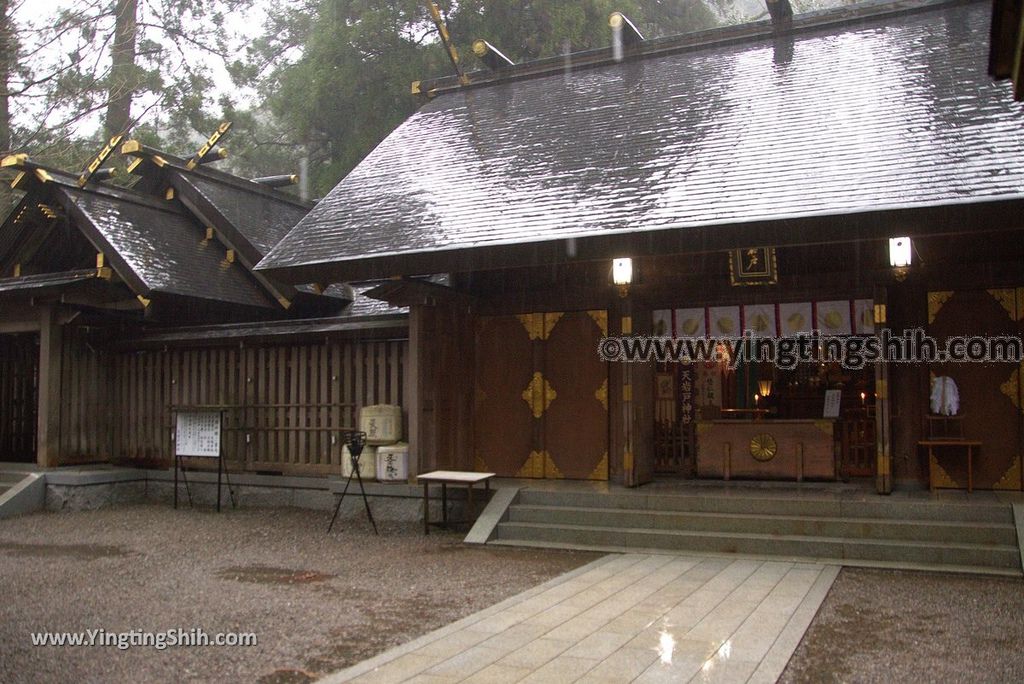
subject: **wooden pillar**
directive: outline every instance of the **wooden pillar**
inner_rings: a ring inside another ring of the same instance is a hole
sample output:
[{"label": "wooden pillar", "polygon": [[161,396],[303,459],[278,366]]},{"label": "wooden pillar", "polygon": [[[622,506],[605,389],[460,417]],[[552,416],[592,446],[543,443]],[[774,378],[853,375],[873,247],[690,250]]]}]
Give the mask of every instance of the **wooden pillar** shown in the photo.
[{"label": "wooden pillar", "polygon": [[433,448],[430,426],[433,406],[429,398],[430,387],[428,374],[430,349],[426,348],[431,335],[425,333],[426,319],[432,314],[432,310],[422,305],[410,306],[409,322],[408,363],[405,374],[405,401],[408,418],[408,430],[409,452],[415,460],[410,469],[410,481],[414,481],[415,475],[436,469],[436,455]]},{"label": "wooden pillar", "polygon": [[[636,469],[633,438],[632,375],[631,364],[612,361],[609,368],[610,479],[619,484],[636,487]],[[628,297],[621,298],[616,295],[608,307],[609,317],[608,334],[613,337],[632,334],[632,314],[631,303]]]},{"label": "wooden pillar", "polygon": [[37,435],[37,463],[42,467],[56,467],[60,462],[60,398],[62,367],[62,327],[58,321],[56,307],[47,304],[40,309],[40,328]]},{"label": "wooden pillar", "polygon": [[[655,456],[654,447],[654,389],[655,363],[651,361],[631,364],[632,368],[632,425],[633,449],[635,468],[635,484],[640,485],[650,482],[654,479]],[[650,307],[635,299],[632,305],[633,332],[638,335],[648,336],[652,334],[652,313]]]},{"label": "wooden pillar", "polygon": [[[890,494],[892,489],[892,458],[891,403],[889,379],[889,364],[884,358],[875,364],[876,422],[876,491],[880,494]],[[879,285],[874,288],[874,317],[876,334],[888,326],[887,297],[887,287]]]},{"label": "wooden pillar", "polygon": [[[610,435],[612,460],[609,478],[627,486],[636,486],[652,481],[654,470],[653,427],[653,364],[644,362],[612,362],[609,371],[609,387],[614,389],[609,398]],[[609,307],[609,335],[645,335],[650,333],[649,313],[628,295],[616,298]]]}]

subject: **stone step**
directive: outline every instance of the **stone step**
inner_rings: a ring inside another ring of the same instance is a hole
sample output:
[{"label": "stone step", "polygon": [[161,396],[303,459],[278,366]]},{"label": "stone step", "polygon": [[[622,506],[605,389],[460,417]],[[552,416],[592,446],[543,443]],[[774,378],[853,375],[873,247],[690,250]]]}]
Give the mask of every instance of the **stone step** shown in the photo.
[{"label": "stone step", "polygon": [[498,525],[497,540],[537,541],[579,545],[600,545],[631,548],[650,548],[676,551],[707,552],[814,558],[851,559],[944,565],[969,565],[1020,570],[1020,556],[1017,546],[933,542],[880,540],[834,537],[652,529],[520,522],[503,522]]},{"label": "stone step", "polygon": [[524,505],[516,504],[509,509],[510,522],[516,522],[662,530],[682,530],[700,532],[748,533],[787,536],[803,536],[960,543],[1012,546],[1017,542],[1015,525],[1009,524],[922,520],[910,521],[887,519],[850,518],[665,511]]},{"label": "stone step", "polygon": [[[863,567],[938,572],[963,573],[1020,578],[1022,574],[1021,569],[964,565],[936,564],[876,560],[819,558],[796,556],[745,554],[744,557],[762,560],[780,560],[802,562],[816,562],[854,567]],[[489,543],[505,546],[523,548],[542,548],[598,552],[603,553],[635,553],[685,555],[685,552],[667,551],[663,549],[628,547],[594,544],[596,545],[570,544],[554,542],[507,540],[495,540]],[[710,552],[699,552],[701,557],[715,557],[730,558],[735,554]]]},{"label": "stone step", "polygon": [[687,512],[693,512],[873,519],[918,520],[1008,524],[1013,522],[1011,506],[1004,503],[962,503],[947,501],[915,501],[897,497],[884,497],[871,494],[857,496],[817,497],[812,494],[797,494],[750,492],[663,494],[612,493],[523,489],[520,493],[519,503],[524,505]]}]

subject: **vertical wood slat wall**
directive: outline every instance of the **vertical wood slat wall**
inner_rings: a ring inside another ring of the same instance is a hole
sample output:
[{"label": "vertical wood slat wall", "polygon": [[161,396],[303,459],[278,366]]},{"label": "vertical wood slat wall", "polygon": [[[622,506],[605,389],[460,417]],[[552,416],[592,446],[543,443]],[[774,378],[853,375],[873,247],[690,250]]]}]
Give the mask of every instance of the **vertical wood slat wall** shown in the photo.
[{"label": "vertical wood slat wall", "polygon": [[376,404],[403,404],[404,367],[407,353],[407,341],[349,341],[341,340],[272,346],[220,347],[100,353],[73,339],[66,344],[62,393],[62,461],[66,463],[109,460],[147,465],[167,465],[173,456],[173,406],[202,405],[228,405],[223,446],[229,469],[300,474],[324,474],[340,472],[342,442],[337,431],[355,426],[358,407]]},{"label": "vertical wood slat wall", "polygon": [[31,334],[0,335],[0,460],[13,459],[25,461],[34,459],[35,448],[38,365],[38,336]]},{"label": "vertical wood slat wall", "polygon": [[65,327],[60,398],[60,451],[62,465],[107,460],[111,451],[112,434],[125,428],[121,421],[128,419],[122,412],[123,403],[113,393],[112,374],[108,355],[101,353],[86,343],[79,332]]}]

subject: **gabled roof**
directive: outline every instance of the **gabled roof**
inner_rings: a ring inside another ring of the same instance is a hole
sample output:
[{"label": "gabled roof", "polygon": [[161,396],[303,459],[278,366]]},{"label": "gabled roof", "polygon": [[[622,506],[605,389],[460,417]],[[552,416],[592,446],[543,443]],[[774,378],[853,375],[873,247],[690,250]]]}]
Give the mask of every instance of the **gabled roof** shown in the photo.
[{"label": "gabled roof", "polygon": [[246,305],[268,307],[273,305],[252,278],[241,268],[228,262],[223,247],[206,239],[203,229],[188,216],[170,206],[142,197],[118,197],[98,192],[64,187],[58,191],[65,201],[68,211],[78,216],[95,241],[109,245],[111,260],[119,259],[127,268],[127,274],[121,274],[144,294],[158,292]]},{"label": "gabled roof", "polygon": [[266,256],[256,269],[293,282],[389,277],[604,256],[627,247],[631,255],[729,246],[779,243],[787,239],[807,244],[884,231],[897,221],[908,233],[990,207],[994,216],[1024,216],[1024,128],[1006,84],[992,83],[985,72],[989,6],[980,2],[903,2],[883,17],[828,22],[822,15],[773,37],[765,25],[701,35],[700,41],[615,63],[607,58],[578,71],[547,70],[478,87],[433,87],[437,96],[386,138]]},{"label": "gabled roof", "polygon": [[189,169],[186,160],[163,151],[150,148],[136,141],[129,141],[122,146],[123,152],[145,162],[130,165],[131,172],[143,177],[145,182],[139,186],[141,190],[155,190],[169,186],[180,193],[182,188],[193,191],[188,196],[204,201],[204,208],[221,216],[228,222],[227,228],[238,243],[237,248],[246,255],[261,258],[302,219],[315,204],[295,196],[235,175],[220,171],[206,164]]},{"label": "gabled roof", "polygon": [[[162,198],[168,189],[193,214],[208,227],[215,231],[217,239],[233,249],[243,264],[250,269],[308,213],[313,203],[240,177],[219,171],[204,164],[189,169],[187,160],[146,146],[136,141],[128,141],[121,150],[138,159],[128,168],[143,179],[137,187],[141,190]],[[256,274],[271,296],[287,309],[298,297],[299,303],[326,313],[342,306],[343,293],[336,289],[319,290],[311,285],[293,286]]]},{"label": "gabled roof", "polygon": [[95,183],[80,188],[74,176],[55,169],[43,167],[24,160],[12,159],[23,171],[15,186],[27,192],[26,200],[5,220],[0,232],[10,240],[2,247],[9,252],[26,234],[18,225],[34,218],[27,210],[37,205],[53,215],[52,221],[61,220],[57,213],[66,216],[135,295],[150,300],[154,295],[185,298],[218,304],[265,309],[277,308],[250,273],[228,259],[223,247],[206,239],[205,228],[199,224],[176,203],[162,201],[128,190]]}]

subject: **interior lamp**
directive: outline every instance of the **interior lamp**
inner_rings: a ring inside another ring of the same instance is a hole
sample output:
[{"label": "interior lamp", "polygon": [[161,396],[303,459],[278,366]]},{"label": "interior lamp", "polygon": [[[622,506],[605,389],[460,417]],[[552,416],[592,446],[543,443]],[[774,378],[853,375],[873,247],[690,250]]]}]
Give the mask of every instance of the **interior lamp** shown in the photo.
[{"label": "interior lamp", "polygon": [[889,260],[897,279],[901,281],[907,277],[912,259],[912,244],[909,236],[889,238]]},{"label": "interior lamp", "polygon": [[618,258],[613,259],[612,270],[612,275],[613,283],[618,287],[620,296],[624,297],[628,294],[628,290],[633,278],[633,266],[631,258]]},{"label": "interior lamp", "polygon": [[771,396],[772,388],[772,384],[773,384],[771,379],[762,379],[758,381],[758,385],[759,391],[761,396],[765,398]]}]

